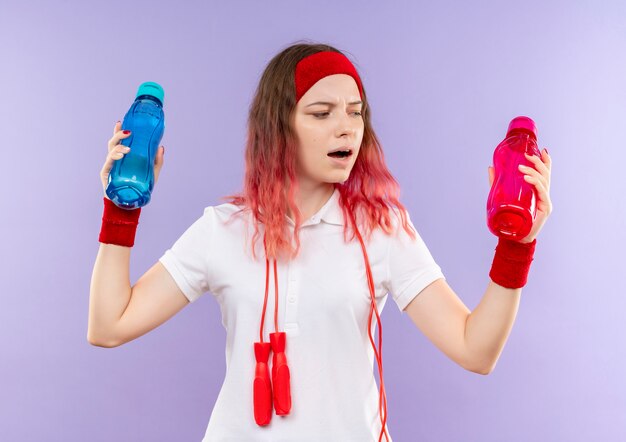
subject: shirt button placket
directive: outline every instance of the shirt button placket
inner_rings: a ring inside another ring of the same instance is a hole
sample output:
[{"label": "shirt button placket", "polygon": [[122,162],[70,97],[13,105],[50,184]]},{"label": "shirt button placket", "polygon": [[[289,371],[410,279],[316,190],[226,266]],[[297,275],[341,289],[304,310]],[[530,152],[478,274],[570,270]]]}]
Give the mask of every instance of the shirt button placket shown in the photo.
[{"label": "shirt button placket", "polygon": [[292,267],[289,272],[288,287],[286,307],[286,315],[285,320],[286,324],[295,324],[297,316],[297,282],[295,273]]}]

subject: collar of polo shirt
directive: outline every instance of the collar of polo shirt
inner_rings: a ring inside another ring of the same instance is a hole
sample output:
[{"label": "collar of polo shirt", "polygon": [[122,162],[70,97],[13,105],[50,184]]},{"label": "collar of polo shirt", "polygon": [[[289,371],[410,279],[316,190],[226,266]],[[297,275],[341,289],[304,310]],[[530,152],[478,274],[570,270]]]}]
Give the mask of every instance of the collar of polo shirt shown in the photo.
[{"label": "collar of polo shirt", "polygon": [[[321,221],[331,224],[340,226],[344,226],[342,211],[339,202],[339,190],[335,188],[334,192],[322,208],[314,215],[303,223],[302,226],[310,225],[319,223]],[[295,225],[293,221],[286,215],[288,224]]]}]

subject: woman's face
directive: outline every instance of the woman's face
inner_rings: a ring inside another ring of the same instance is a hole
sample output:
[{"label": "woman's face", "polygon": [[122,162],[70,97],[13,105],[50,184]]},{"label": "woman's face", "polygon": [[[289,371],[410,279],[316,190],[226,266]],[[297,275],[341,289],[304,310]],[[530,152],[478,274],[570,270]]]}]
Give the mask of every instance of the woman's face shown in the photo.
[{"label": "woman's face", "polygon": [[[346,74],[335,74],[320,79],[298,101],[294,114],[293,123],[298,143],[297,162],[298,176],[302,184],[313,187],[321,183],[330,183],[343,182],[347,180],[359,152],[364,130],[364,122],[361,114],[362,106],[358,86],[354,79]],[[346,146],[353,152],[347,159],[338,162],[328,155],[329,152]]]}]

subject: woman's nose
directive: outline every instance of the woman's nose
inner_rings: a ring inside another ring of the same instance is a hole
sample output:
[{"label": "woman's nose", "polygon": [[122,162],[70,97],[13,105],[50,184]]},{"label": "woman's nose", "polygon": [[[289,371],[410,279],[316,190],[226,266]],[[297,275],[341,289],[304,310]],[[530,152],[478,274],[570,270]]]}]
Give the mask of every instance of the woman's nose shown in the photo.
[{"label": "woman's nose", "polygon": [[351,134],[356,132],[358,126],[361,122],[357,119],[353,117],[350,113],[344,113],[340,118],[340,120],[338,124],[339,128],[342,133],[349,133]]}]

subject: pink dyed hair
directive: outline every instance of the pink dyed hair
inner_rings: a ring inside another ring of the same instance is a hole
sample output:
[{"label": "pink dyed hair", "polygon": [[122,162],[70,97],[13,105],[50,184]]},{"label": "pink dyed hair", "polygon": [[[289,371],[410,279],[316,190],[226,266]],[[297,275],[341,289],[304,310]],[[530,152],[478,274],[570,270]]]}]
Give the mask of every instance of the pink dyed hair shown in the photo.
[{"label": "pink dyed hair", "polygon": [[[238,213],[250,211],[254,214],[255,231],[252,240],[252,254],[255,260],[254,245],[259,238],[258,222],[265,224],[267,259],[273,259],[285,255],[292,258],[298,255],[300,249],[299,232],[303,218],[296,205],[294,196],[297,191],[296,164],[297,141],[291,123],[296,104],[295,71],[296,64],[303,58],[321,51],[342,52],[332,46],[321,44],[298,43],[290,46],[274,56],[263,72],[249,111],[245,156],[246,166],[243,192],[220,198],[243,208]],[[339,201],[345,220],[350,220],[347,210],[352,210],[359,225],[364,225],[366,238],[379,226],[386,234],[392,233],[390,214],[391,204],[400,210],[403,227],[414,241],[416,236],[407,221],[405,214],[406,208],[399,201],[400,186],[391,174],[385,164],[382,148],[372,127],[369,107],[363,84],[362,107],[362,117],[364,121],[364,133],[360,150],[349,177],[343,184],[333,184],[340,192]],[[295,216],[294,235],[297,246],[293,247],[286,219],[289,207]],[[344,241],[353,241],[355,233],[348,239],[350,225],[347,221],[344,225]]]}]

